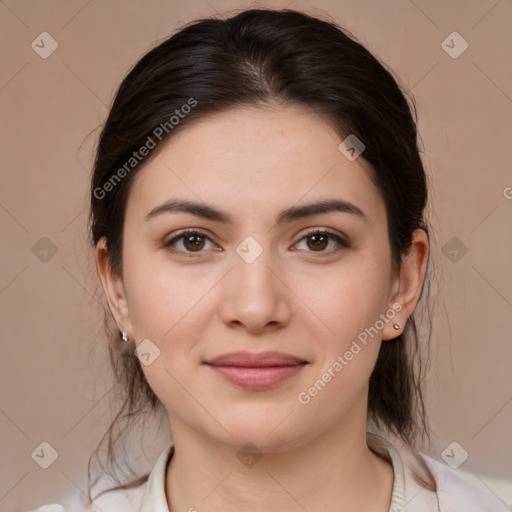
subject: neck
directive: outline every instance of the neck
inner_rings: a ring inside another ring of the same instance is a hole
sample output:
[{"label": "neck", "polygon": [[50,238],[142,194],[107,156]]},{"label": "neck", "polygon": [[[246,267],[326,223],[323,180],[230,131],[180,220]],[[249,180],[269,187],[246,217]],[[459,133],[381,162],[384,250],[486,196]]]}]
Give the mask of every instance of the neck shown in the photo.
[{"label": "neck", "polygon": [[239,448],[220,443],[187,428],[173,419],[171,424],[175,452],[167,469],[166,492],[170,511],[191,511],[212,512],[222,510],[243,510],[249,512],[275,512],[285,510],[312,512],[330,510],[345,512],[388,512],[391,500],[393,481],[392,465],[370,450],[366,443],[366,422],[357,429],[342,428],[338,425],[310,441],[285,450],[251,454],[240,460]]}]

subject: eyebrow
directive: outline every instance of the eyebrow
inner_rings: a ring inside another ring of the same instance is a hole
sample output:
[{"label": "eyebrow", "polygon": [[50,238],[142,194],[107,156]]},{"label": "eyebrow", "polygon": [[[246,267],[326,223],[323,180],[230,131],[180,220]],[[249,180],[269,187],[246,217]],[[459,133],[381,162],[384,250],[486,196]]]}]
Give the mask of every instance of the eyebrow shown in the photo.
[{"label": "eyebrow", "polygon": [[[315,215],[333,212],[353,214],[361,218],[364,222],[368,224],[369,220],[362,210],[356,205],[345,200],[335,199],[324,200],[300,206],[295,206],[282,210],[277,217],[276,225],[279,225],[296,220]],[[184,200],[171,199],[152,209],[146,216],[146,221],[162,214],[183,212],[181,213],[188,213],[209,220],[229,225],[233,225],[233,217],[228,213],[207,204]]]}]

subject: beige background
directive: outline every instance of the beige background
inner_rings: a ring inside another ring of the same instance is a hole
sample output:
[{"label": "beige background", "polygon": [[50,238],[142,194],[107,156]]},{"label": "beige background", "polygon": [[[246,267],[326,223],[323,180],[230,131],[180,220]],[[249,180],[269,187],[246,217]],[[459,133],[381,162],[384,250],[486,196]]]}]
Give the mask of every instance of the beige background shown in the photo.
[{"label": "beige background", "polygon": [[[7,0],[0,4],[1,65],[0,69],[1,153],[0,224],[1,234],[0,305],[2,341],[0,415],[1,448],[0,511],[25,510],[86,488],[86,463],[106,427],[112,410],[111,381],[102,332],[102,307],[94,296],[99,292],[86,232],[87,198],[93,147],[115,90],[128,68],[149,48],[180,25],[195,18],[251,6],[291,7],[330,15],[398,73],[404,87],[412,90],[417,103],[426,166],[432,180],[430,221],[434,224],[432,259],[439,290],[434,290],[434,320],[432,362],[428,377],[427,400],[433,431],[432,455],[440,460],[442,451],[455,440],[470,454],[460,469],[471,473],[505,500],[512,500],[512,399],[510,319],[512,315],[512,177],[510,159],[512,104],[512,2],[505,0],[442,1],[410,0],[316,1],[312,5],[297,1],[257,3],[216,0],[134,2],[87,0],[33,2]],[[146,426],[144,442],[149,454],[148,468],[167,441],[165,426],[157,433]],[[43,440],[51,444],[60,456],[48,469],[41,469],[30,456]],[[455,30],[470,44],[467,50],[454,60],[443,48],[442,43]],[[58,42],[58,49],[45,60],[30,45],[45,30]],[[57,252],[44,263],[36,245],[44,236],[51,240]],[[455,242],[457,254],[449,252]],[[468,250],[461,258],[462,244]],[[497,479],[508,480],[508,488]]]}]

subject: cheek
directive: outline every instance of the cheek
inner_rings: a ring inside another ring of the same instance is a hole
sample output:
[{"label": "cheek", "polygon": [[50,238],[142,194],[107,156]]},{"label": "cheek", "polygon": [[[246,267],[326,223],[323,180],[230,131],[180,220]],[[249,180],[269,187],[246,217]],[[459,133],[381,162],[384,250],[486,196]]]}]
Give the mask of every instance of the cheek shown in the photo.
[{"label": "cheek", "polygon": [[306,317],[320,329],[318,341],[327,340],[327,346],[332,347],[339,351],[344,350],[357,335],[366,329],[374,325],[380,314],[384,313],[388,298],[389,283],[385,262],[380,261],[369,251],[362,251],[352,255],[330,269],[322,269],[316,270],[316,275],[311,273],[297,281],[297,295],[304,301]]},{"label": "cheek", "polygon": [[125,260],[125,282],[129,303],[130,317],[137,343],[149,338],[156,346],[158,355],[151,364],[141,366],[149,385],[168,409],[175,411],[183,411],[195,406],[191,396],[200,396],[202,392],[200,384],[194,371],[204,353],[205,334],[211,321],[212,313],[217,310],[216,297],[212,290],[218,281],[218,276],[205,266],[201,269],[199,265],[191,265],[187,267],[168,263],[148,264],[151,258],[134,250]]},{"label": "cheek", "polygon": [[377,323],[381,314],[386,311],[388,283],[385,265],[370,252],[366,253],[361,252],[331,272],[317,277],[316,283],[304,281],[299,294],[307,305],[316,315],[311,316],[306,309],[307,317],[311,319],[308,331],[314,338],[316,361],[316,368],[313,375],[302,381],[303,402],[297,397],[299,403],[306,408],[304,412],[308,418],[314,419],[317,414],[326,414],[327,408],[333,421],[337,420],[358,404],[364,404],[369,380],[377,359],[381,343],[381,324]]},{"label": "cheek", "polygon": [[125,281],[131,321],[137,338],[149,337],[162,346],[175,339],[194,339],[196,333],[200,331],[201,323],[205,318],[205,311],[211,308],[212,295],[209,293],[218,280],[208,267],[198,265],[180,266],[160,258],[152,258],[147,254],[136,250],[125,258]]},{"label": "cheek", "polygon": [[333,422],[338,421],[354,407],[366,407],[369,380],[377,359],[381,344],[381,329],[375,327],[386,306],[386,294],[388,283],[384,276],[382,266],[372,264],[361,257],[357,265],[347,266],[345,270],[338,269],[337,275],[326,276],[321,293],[318,288],[304,287],[302,292],[308,297],[304,300],[317,315],[312,317],[308,330],[314,337],[316,359],[315,371],[301,382],[301,395],[296,397],[300,407],[304,407],[303,412],[308,421],[314,422],[315,418],[327,415]]}]

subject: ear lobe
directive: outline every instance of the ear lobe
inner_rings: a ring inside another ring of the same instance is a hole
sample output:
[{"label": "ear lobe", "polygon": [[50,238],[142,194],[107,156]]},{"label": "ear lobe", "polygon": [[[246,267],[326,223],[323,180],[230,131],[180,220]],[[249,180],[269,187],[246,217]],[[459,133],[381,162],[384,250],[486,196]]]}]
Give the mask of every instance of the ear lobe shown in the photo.
[{"label": "ear lobe", "polygon": [[[427,233],[422,229],[416,229],[413,233],[411,246],[407,254],[402,257],[401,266],[398,274],[395,279],[394,288],[396,290],[389,302],[389,307],[397,303],[401,304],[401,309],[391,321],[387,323],[383,331],[382,340],[389,340],[397,337],[403,330],[410,315],[412,315],[415,309],[420,297],[427,267],[429,252],[429,241]],[[400,329],[394,329],[393,324],[400,324]],[[397,310],[396,304],[394,310]]]},{"label": "ear lobe", "polygon": [[120,331],[133,332],[129,312],[128,304],[126,298],[122,277],[113,273],[110,264],[110,258],[106,243],[106,238],[102,237],[98,242],[96,246],[96,267],[98,275],[101,281],[104,292],[108,302],[109,308]]}]

